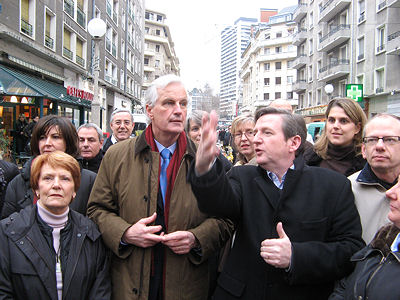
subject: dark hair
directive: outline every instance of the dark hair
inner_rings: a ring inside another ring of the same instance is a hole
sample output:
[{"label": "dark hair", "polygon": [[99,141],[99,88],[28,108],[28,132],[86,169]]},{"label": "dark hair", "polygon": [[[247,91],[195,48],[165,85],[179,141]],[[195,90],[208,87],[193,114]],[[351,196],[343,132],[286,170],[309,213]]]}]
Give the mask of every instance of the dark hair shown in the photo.
[{"label": "dark hair", "polygon": [[47,115],[39,120],[34,128],[31,139],[31,151],[34,156],[40,155],[39,145],[40,137],[47,134],[52,127],[57,127],[59,133],[65,142],[66,148],[65,154],[66,153],[76,158],[79,156],[78,135],[76,129],[70,120],[64,117],[53,115]]},{"label": "dark hair", "polygon": [[299,147],[295,153],[300,153],[303,151],[304,145],[307,135],[307,131],[306,127],[305,122],[302,116],[293,114],[289,111],[285,109],[281,109],[273,107],[267,107],[265,108],[261,108],[256,111],[255,116],[255,122],[261,117],[265,115],[269,115],[273,114],[276,115],[280,115],[282,119],[282,129],[284,136],[286,140],[297,135],[301,137],[301,143]]}]

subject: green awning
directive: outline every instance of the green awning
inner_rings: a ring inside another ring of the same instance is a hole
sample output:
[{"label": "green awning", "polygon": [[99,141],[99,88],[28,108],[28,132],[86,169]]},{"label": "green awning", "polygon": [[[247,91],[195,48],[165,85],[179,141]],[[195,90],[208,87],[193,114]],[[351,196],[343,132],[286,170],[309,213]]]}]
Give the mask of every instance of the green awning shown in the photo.
[{"label": "green awning", "polygon": [[53,100],[57,100],[68,104],[79,105],[89,108],[92,106],[90,101],[67,95],[67,89],[62,85],[29,75],[8,68],[4,66],[0,65],[0,84],[3,88],[3,93],[9,95],[40,97],[47,98]]}]

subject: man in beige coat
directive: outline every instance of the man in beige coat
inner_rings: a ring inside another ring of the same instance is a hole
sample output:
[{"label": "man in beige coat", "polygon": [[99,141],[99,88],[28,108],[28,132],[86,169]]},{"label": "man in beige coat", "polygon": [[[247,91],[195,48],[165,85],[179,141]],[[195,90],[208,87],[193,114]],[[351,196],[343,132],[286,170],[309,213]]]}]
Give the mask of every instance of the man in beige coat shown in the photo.
[{"label": "man in beige coat", "polygon": [[367,162],[362,170],[349,176],[355,198],[355,202],[360,215],[363,231],[362,236],[365,242],[369,243],[373,238],[380,227],[389,222],[387,218],[389,210],[389,202],[384,193],[395,184],[400,173],[400,119],[396,116],[388,114],[379,114],[370,120],[366,125],[364,129],[364,135],[362,149],[362,153]]},{"label": "man in beige coat", "polygon": [[[209,217],[199,211],[196,199],[186,178],[191,163],[195,156],[195,146],[185,135],[184,130],[188,101],[187,93],[179,77],[171,74],[156,79],[147,90],[146,99],[146,110],[151,122],[147,129],[136,139],[131,139],[118,143],[109,149],[104,157],[92,191],[88,206],[88,214],[98,225],[106,245],[113,251],[111,267],[113,290],[113,299],[136,299],[167,300],[206,299],[208,291],[208,268],[207,259],[223,246],[230,236],[232,229],[229,221]],[[160,188],[160,174],[166,160],[159,155],[166,147],[171,154],[166,173],[167,183],[166,190]]]}]

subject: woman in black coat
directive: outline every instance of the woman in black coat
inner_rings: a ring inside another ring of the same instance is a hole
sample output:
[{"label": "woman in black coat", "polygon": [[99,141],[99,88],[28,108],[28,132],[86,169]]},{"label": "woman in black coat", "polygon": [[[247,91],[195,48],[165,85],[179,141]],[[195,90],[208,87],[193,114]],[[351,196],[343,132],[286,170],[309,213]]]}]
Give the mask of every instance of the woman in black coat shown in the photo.
[{"label": "woman in black coat", "polygon": [[390,202],[390,210],[388,217],[391,223],[381,228],[369,245],[355,254],[351,259],[356,265],[354,271],[347,278],[342,280],[328,300],[374,299],[375,300],[396,300],[400,299],[400,284],[399,284],[400,270],[400,183],[398,183],[385,193]]},{"label": "woman in black coat", "polygon": [[20,173],[18,168],[15,164],[7,162],[3,160],[0,160],[0,213],[1,211],[3,206],[6,190],[9,182],[16,176]]},{"label": "woman in black coat", "polygon": [[[30,172],[32,161],[35,157],[41,154],[52,152],[57,150],[62,151],[76,158],[79,156],[78,137],[77,132],[73,124],[66,118],[53,115],[48,115],[39,120],[32,134],[31,145],[33,156],[24,166],[20,175],[16,176],[9,184],[6,194],[4,205],[1,214],[1,218],[5,218],[14,212],[17,212],[28,205],[35,204],[37,200],[30,187]],[[71,204],[71,208],[80,213],[86,216],[87,203],[91,190],[95,180],[96,174],[88,170],[81,169],[81,182],[75,199]]]},{"label": "woman in black coat", "polygon": [[14,133],[15,142],[16,146],[15,150],[18,155],[22,152],[24,151],[25,146],[26,142],[26,138],[24,134],[25,129],[28,124],[28,122],[27,122],[24,114],[20,114],[18,119],[15,124]]},{"label": "woman in black coat", "polygon": [[32,188],[39,201],[33,206],[29,206],[5,219],[0,222],[0,299],[42,300],[81,299],[101,299],[108,300],[111,296],[111,281],[109,275],[109,259],[99,231],[94,223],[87,218],[69,209],[69,205],[75,196],[80,184],[80,168],[78,162],[72,157],[60,151],[50,153],[38,156],[32,164],[31,178]]}]

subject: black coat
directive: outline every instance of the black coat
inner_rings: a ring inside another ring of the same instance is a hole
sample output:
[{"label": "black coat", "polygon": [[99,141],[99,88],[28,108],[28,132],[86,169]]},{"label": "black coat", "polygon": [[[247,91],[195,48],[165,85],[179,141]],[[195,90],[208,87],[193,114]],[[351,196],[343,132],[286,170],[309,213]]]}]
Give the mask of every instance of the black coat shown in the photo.
[{"label": "black coat", "polygon": [[[364,245],[361,235],[361,226],[350,184],[347,178],[342,175],[326,169],[305,166],[301,156],[295,159],[295,170],[288,169],[283,190],[280,192],[261,167],[248,165],[233,168],[227,176],[217,160],[211,171],[200,177],[196,177],[192,167],[189,177],[201,211],[219,217],[230,218],[236,223],[237,229],[235,241],[218,281],[218,285],[214,294],[215,299],[281,299],[311,300],[327,299],[333,289],[334,281],[343,277],[351,272],[353,267],[350,257]],[[280,221],[292,244],[292,254],[290,272],[267,264],[260,255],[261,241],[270,238],[278,238],[275,225]]]},{"label": "black coat", "polygon": [[108,148],[112,146],[113,144],[111,140],[112,135],[110,135],[105,141],[102,148],[103,152],[103,153],[107,153],[105,152],[109,149]]},{"label": "black coat", "polygon": [[[359,251],[352,257],[352,261],[357,263],[353,273],[347,278],[342,280],[328,300],[347,300],[360,299],[383,300],[400,300],[400,286],[399,282],[400,274],[400,253],[389,251],[390,247],[394,239],[400,230],[393,225],[388,226],[381,228],[371,244]],[[388,244],[383,239],[389,239]],[[394,233],[388,232],[388,229]],[[382,239],[382,241],[377,240]]]},{"label": "black coat", "polygon": [[80,161],[83,168],[91,171],[97,174],[102,160],[103,158],[103,151],[101,148],[99,152],[94,158],[90,159],[88,159],[82,158],[81,161]]},{"label": "black coat", "polygon": [[0,212],[1,212],[3,205],[8,184],[12,179],[20,173],[18,168],[15,164],[7,162],[3,160],[0,160]]},{"label": "black coat", "polygon": [[[5,199],[1,215],[2,219],[10,215],[14,212],[18,212],[27,206],[33,204],[34,197],[33,192],[30,186],[30,173],[32,158],[24,165],[21,173],[14,178],[8,185]],[[97,174],[85,169],[81,169],[81,182],[75,198],[70,205],[70,208],[86,216],[87,204],[88,200]]]},{"label": "black coat", "polygon": [[[36,205],[23,209],[20,213],[16,213],[0,222],[0,299],[43,300],[58,300],[56,284],[56,253],[47,243],[39,224]],[[111,299],[111,280],[109,274],[109,258],[96,225],[86,217],[71,210],[69,214],[69,251],[64,264],[61,258],[61,267],[63,274],[63,299]],[[66,247],[61,241],[61,248]]]}]

